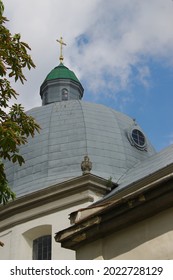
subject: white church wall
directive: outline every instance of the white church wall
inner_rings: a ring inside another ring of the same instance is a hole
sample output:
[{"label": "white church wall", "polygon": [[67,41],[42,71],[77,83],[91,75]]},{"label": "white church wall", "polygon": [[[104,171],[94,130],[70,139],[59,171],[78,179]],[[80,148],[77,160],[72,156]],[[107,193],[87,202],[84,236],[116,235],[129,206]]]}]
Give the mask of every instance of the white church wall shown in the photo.
[{"label": "white church wall", "polygon": [[10,259],[12,245],[11,242],[12,230],[7,230],[9,231],[5,231],[1,233],[0,234],[0,238],[1,242],[3,239],[3,243],[7,245],[5,246],[0,248],[0,260],[3,260]]},{"label": "white church wall", "polygon": [[86,175],[64,183],[50,187],[15,200],[4,207],[1,205],[1,211],[0,236],[0,240],[5,244],[3,248],[0,248],[0,259],[32,259],[33,253],[33,240],[46,235],[52,235],[52,259],[75,259],[75,251],[64,249],[54,240],[54,234],[70,226],[69,215],[81,208],[85,208],[103,196],[107,190],[106,181],[92,175]]},{"label": "white church wall", "polygon": [[[33,240],[41,236],[46,235],[50,233],[52,237],[52,259],[75,259],[75,251],[65,249],[55,242],[54,237],[55,233],[69,226],[70,226],[70,222],[68,218],[69,214],[74,211],[78,209],[79,205],[69,207],[68,209],[63,209],[59,211],[54,211],[56,212],[40,217],[34,218],[29,221],[21,223],[13,227],[9,230],[4,231],[0,233],[0,240],[5,244],[4,247],[0,248],[0,260],[7,259],[32,259],[32,248]],[[19,223],[21,217],[29,215],[28,210],[27,212],[19,214],[19,217],[16,217]],[[43,209],[41,207],[36,211],[41,213]],[[83,206],[85,207],[89,204],[84,202]],[[33,209],[30,211],[33,212]]]}]

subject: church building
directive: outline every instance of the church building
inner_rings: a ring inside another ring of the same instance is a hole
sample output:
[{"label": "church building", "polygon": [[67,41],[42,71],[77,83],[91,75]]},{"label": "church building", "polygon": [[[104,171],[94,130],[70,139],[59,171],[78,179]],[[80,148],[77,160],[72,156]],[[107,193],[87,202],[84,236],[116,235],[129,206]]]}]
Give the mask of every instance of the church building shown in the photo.
[{"label": "church building", "polygon": [[128,116],[103,105],[82,101],[84,93],[84,88],[74,72],[65,66],[63,62],[62,47],[64,43],[61,37],[59,41],[61,48],[59,65],[52,69],[43,82],[40,88],[40,95],[42,102],[42,106],[31,109],[27,113],[33,116],[41,127],[41,132],[34,137],[29,139],[27,144],[20,148],[20,152],[25,160],[25,164],[21,166],[9,162],[5,163],[7,178],[12,189],[16,194],[16,199],[4,206],[0,205],[0,239],[4,246],[0,248],[0,259],[104,259],[173,259],[173,225],[172,221],[173,209],[173,145],[158,153],[154,149],[145,133],[135,120]]}]

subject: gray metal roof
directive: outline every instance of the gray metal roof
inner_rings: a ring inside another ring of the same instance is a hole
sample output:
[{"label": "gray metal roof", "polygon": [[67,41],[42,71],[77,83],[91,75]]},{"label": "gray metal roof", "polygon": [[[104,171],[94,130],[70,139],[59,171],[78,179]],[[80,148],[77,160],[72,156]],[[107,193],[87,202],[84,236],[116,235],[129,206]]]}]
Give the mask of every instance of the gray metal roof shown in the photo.
[{"label": "gray metal roof", "polygon": [[69,101],[57,102],[42,107],[38,107],[28,111],[28,114],[34,116],[42,128],[41,133],[30,139],[27,145],[21,147],[20,151],[25,159],[25,163],[22,167],[10,163],[6,163],[6,171],[10,186],[16,193],[18,197],[26,194],[78,176],[82,174],[80,166],[84,156],[88,155],[92,163],[92,168],[91,173],[106,179],[112,178],[115,183],[135,165],[156,153],[147,139],[147,151],[140,150],[131,144],[127,136],[127,131],[134,126],[134,120],[125,115],[102,105],[84,102],[79,100],[71,100]]},{"label": "gray metal roof", "polygon": [[104,198],[105,199],[112,198],[120,192],[131,187],[137,182],[144,180],[146,178],[152,177],[156,178],[156,176],[161,178],[162,172],[164,175],[164,171],[167,167],[167,170],[172,172],[173,164],[173,145],[172,145],[153,155],[143,161],[139,162],[136,164],[123,175],[118,181],[118,187],[117,187]]}]

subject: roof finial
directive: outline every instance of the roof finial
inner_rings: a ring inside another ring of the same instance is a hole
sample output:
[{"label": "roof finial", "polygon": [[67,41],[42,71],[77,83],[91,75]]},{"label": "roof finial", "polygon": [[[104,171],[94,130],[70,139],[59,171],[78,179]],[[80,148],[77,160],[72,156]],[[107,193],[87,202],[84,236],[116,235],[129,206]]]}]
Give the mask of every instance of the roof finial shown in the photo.
[{"label": "roof finial", "polygon": [[83,171],[83,175],[88,174],[89,174],[92,168],[92,163],[89,158],[87,154],[85,157],[84,155],[84,159],[81,164],[81,170]]},{"label": "roof finial", "polygon": [[66,47],[66,43],[63,42],[63,38],[61,36],[59,41],[58,39],[56,40],[59,44],[60,42],[60,58],[59,56],[60,63],[63,63],[63,59],[64,59],[62,51],[63,47],[64,44]]}]

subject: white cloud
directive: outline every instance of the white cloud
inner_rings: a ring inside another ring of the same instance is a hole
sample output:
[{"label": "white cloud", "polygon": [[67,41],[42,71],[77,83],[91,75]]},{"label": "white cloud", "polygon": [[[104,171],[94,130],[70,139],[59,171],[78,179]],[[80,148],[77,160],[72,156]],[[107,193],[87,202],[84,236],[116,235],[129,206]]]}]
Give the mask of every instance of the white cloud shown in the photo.
[{"label": "white cloud", "polygon": [[10,28],[13,32],[20,32],[24,40],[28,42],[32,48],[32,56],[38,68],[27,73],[28,81],[24,87],[16,86],[20,92],[24,91],[20,100],[29,108],[40,104],[38,93],[40,85],[49,71],[59,63],[58,58],[58,48],[56,44],[56,38],[62,35],[68,46],[64,49],[65,57],[65,64],[75,71],[80,78],[87,80],[88,88],[97,94],[101,91],[110,92],[110,95],[122,90],[128,89],[133,84],[134,78],[133,68],[136,73],[135,77],[143,86],[148,86],[148,78],[150,75],[150,70],[147,64],[149,59],[160,60],[164,59],[165,63],[172,67],[173,65],[173,38],[172,34],[173,18],[173,2],[170,0],[147,0],[143,1],[135,0],[109,0],[105,1],[101,0],[77,0],[73,1],[69,0],[51,0],[47,1],[43,0],[16,0],[10,1],[4,0],[7,16],[10,20],[9,24]]},{"label": "white cloud", "polygon": [[[103,81],[105,73],[111,74],[113,79],[115,77],[115,87],[116,89],[117,78],[119,81],[119,90],[126,88],[129,84],[132,72],[131,66],[134,66],[138,72],[137,77],[141,78],[142,83],[146,85],[146,81],[145,77],[148,77],[149,71],[146,64],[145,57],[149,58],[160,59],[164,57],[168,62],[172,61],[173,55],[172,51],[173,43],[172,29],[173,23],[173,3],[170,1],[157,0],[143,1],[111,1],[103,2],[99,9],[97,16],[93,25],[90,25],[86,31],[90,40],[88,45],[84,45],[83,51],[78,50],[78,55],[81,55],[80,62],[82,61],[81,70],[84,69],[83,74],[89,78],[90,73],[93,73],[94,78],[100,77]],[[97,85],[99,89],[100,79]],[[94,79],[93,84],[95,84]]]}]

